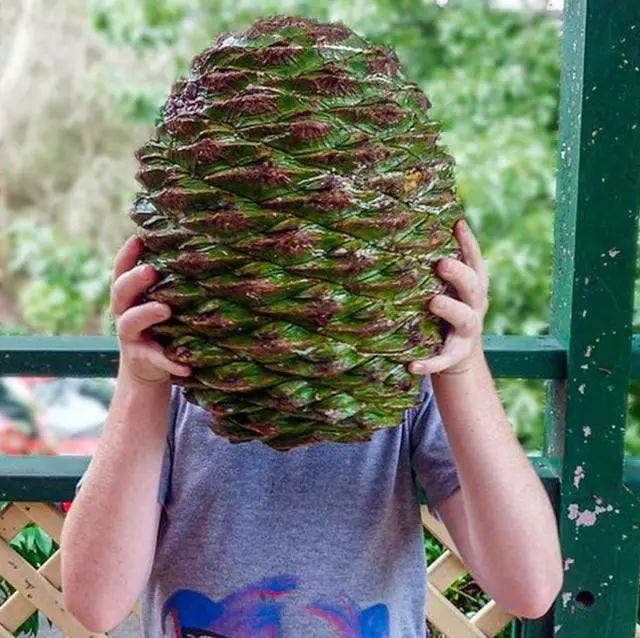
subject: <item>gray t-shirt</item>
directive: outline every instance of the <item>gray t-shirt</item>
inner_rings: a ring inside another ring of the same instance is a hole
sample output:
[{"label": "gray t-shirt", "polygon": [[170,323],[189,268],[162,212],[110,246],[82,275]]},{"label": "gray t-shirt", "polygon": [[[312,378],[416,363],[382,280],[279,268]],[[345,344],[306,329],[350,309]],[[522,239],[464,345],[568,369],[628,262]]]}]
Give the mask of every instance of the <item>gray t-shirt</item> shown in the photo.
[{"label": "gray t-shirt", "polygon": [[415,480],[423,487],[430,507],[437,515],[437,504],[458,487],[458,475],[428,375],[421,385],[421,404],[406,411],[401,426],[376,432],[370,442],[353,444],[325,443],[281,453],[257,442],[233,444],[210,431],[210,414],[185,400],[178,386],[173,386],[169,429],[158,498],[163,507],[153,568],[140,600],[144,638],[197,638],[208,636],[235,638],[425,638],[426,562]]}]

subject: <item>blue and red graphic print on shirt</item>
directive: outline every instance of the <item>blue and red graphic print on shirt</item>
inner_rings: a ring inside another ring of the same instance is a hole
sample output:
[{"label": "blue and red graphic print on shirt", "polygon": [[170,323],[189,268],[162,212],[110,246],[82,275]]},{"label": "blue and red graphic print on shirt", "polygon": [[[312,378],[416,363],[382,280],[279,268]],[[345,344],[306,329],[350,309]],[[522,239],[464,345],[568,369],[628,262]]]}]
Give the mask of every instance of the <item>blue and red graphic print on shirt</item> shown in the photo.
[{"label": "blue and red graphic print on shirt", "polygon": [[[299,584],[296,578],[288,576],[279,576],[248,585],[217,602],[199,592],[188,589],[176,590],[165,602],[162,609],[162,634],[177,638],[283,638],[282,615],[286,597],[298,589]],[[362,610],[350,598],[343,596],[337,602],[318,601],[306,606],[309,614],[326,622],[332,638],[390,638],[388,607],[381,603]]]},{"label": "blue and red graphic print on shirt", "polygon": [[326,621],[334,630],[333,636],[337,638],[390,638],[389,615],[387,606],[383,604],[377,604],[361,611],[356,603],[347,597],[342,597],[338,602],[322,601],[317,601],[307,607],[309,613]]}]

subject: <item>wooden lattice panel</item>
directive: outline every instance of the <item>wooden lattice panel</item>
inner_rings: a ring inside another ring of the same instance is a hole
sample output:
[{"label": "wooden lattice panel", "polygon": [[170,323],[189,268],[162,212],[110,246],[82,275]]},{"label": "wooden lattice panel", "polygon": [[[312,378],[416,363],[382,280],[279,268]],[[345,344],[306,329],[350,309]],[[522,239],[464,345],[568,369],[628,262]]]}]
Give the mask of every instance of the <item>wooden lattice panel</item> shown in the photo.
[{"label": "wooden lattice panel", "polygon": [[0,638],[13,638],[16,631],[36,610],[40,611],[65,633],[68,638],[107,638],[107,634],[89,632],[65,609],[61,589],[60,550],[57,550],[38,570],[31,565],[10,546],[11,540],[32,520],[59,545],[64,516],[56,507],[49,503],[25,502],[14,502],[0,513],[0,575],[17,590],[0,606]]},{"label": "wooden lattice panel", "polygon": [[444,525],[433,517],[426,506],[422,506],[421,511],[422,525],[446,548],[441,556],[428,567],[428,591],[426,613],[429,622],[449,638],[493,638],[510,623],[513,617],[502,610],[491,600],[469,619],[445,597],[444,592],[460,577],[468,573],[454,544]]}]

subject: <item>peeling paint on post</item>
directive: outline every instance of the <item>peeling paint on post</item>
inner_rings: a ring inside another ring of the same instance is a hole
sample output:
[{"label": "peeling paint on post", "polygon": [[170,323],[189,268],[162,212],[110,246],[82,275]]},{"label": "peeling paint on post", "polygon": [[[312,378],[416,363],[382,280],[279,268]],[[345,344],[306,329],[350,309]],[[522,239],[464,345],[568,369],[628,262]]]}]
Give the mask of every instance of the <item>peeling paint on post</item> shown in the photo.
[{"label": "peeling paint on post", "polygon": [[578,465],[574,471],[574,477],[573,481],[574,487],[578,488],[585,475],[585,471],[583,466],[582,465]]},{"label": "peeling paint on post", "polygon": [[[553,631],[558,638],[634,638],[639,566],[638,500],[623,483],[623,442],[631,352],[633,292],[635,278],[640,155],[640,84],[635,67],[640,68],[640,2],[633,0],[566,0],[563,33],[563,57],[558,158],[558,212],[556,217],[554,267],[550,333],[565,346],[567,379],[549,381],[545,451],[560,465],[561,489],[558,511],[564,561],[564,586],[553,611]],[[524,636],[535,635],[536,622],[524,624]]]}]

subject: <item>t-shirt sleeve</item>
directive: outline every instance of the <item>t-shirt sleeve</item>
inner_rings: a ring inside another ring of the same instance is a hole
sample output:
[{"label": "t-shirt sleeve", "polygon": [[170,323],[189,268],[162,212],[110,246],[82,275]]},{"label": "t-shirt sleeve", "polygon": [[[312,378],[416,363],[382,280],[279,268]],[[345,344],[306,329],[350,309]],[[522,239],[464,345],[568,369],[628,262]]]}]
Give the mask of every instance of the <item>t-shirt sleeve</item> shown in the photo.
[{"label": "t-shirt sleeve", "polygon": [[433,515],[440,520],[437,506],[459,486],[459,480],[454,458],[432,386],[430,375],[425,375],[422,380],[420,396],[421,402],[418,407],[410,408],[410,418],[411,464],[418,483],[424,490],[429,509]]},{"label": "t-shirt sleeve", "polygon": [[[173,385],[171,389],[171,396],[168,416],[169,422],[165,448],[164,452],[158,492],[157,501],[160,505],[165,506],[169,502],[171,482],[171,472],[173,457],[175,424],[180,404],[183,399],[181,390],[179,386]],[[87,475],[89,468],[87,468],[81,476],[76,485],[75,490],[76,497]]]},{"label": "t-shirt sleeve", "polygon": [[174,452],[175,428],[182,401],[184,401],[181,388],[176,385],[172,385],[169,414],[169,420],[166,443],[160,477],[158,495],[157,500],[160,505],[165,506],[169,503],[171,492],[171,478]]}]

